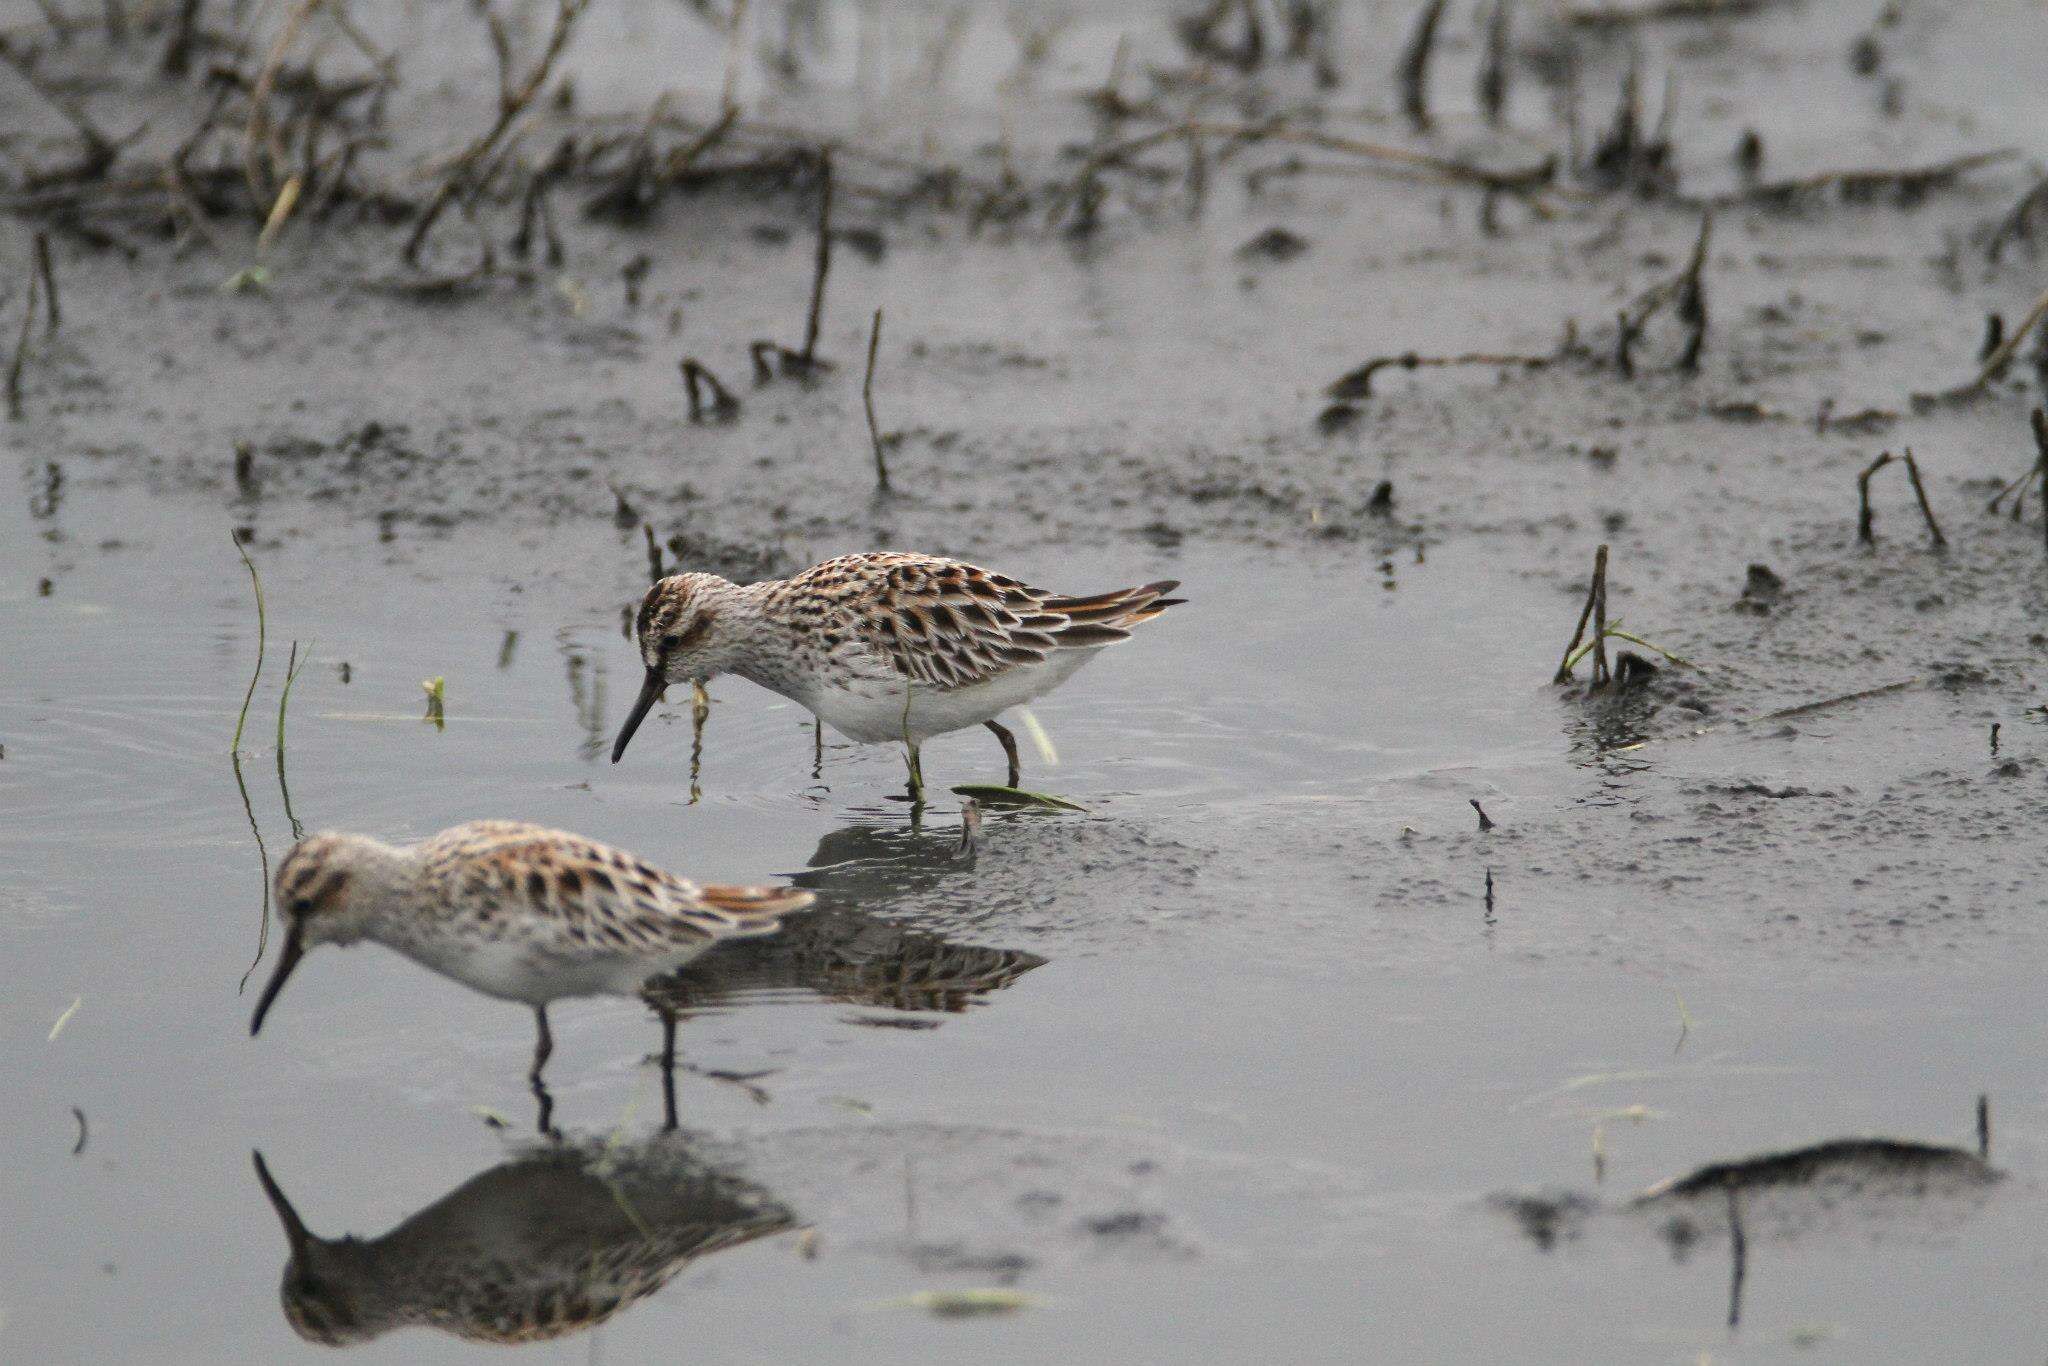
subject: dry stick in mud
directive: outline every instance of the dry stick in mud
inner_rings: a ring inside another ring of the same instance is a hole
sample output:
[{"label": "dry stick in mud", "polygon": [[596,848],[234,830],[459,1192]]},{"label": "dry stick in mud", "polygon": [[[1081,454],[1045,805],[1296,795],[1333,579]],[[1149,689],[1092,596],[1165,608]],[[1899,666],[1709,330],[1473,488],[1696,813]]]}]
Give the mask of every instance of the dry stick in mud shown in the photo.
[{"label": "dry stick in mud", "polygon": [[61,324],[61,311],[59,302],[57,282],[47,234],[38,230],[35,236],[34,247],[37,274],[42,283],[46,313],[47,332],[54,336]]},{"label": "dry stick in mud", "polygon": [[1935,549],[1944,549],[1947,543],[1932,510],[1912,452],[1908,448],[1902,457],[1895,457],[1889,452],[1882,453],[1858,475],[1859,497],[1858,541],[1874,545],[1874,515],[1869,492],[1871,478],[1886,465],[1896,462],[1904,466],[1926,523]]},{"label": "dry stick in mud", "polygon": [[1476,78],[1476,91],[1480,107],[1488,124],[1497,127],[1501,124],[1507,100],[1510,68],[1510,25],[1512,0],[1494,0],[1487,22],[1482,60]]},{"label": "dry stick in mud", "polygon": [[831,237],[830,222],[833,194],[833,173],[830,151],[822,156],[820,173],[821,187],[813,282],[807,315],[803,348],[799,354],[802,372],[808,374],[817,366],[816,349],[820,331],[826,284],[831,262]]},{"label": "dry stick in mud", "polygon": [[1775,0],[1651,0],[1647,3],[1628,5],[1611,0],[1599,3],[1567,7],[1562,17],[1573,26],[1592,28],[1619,27],[1665,20],[1684,20],[1723,17],[1739,17],[1759,11],[1772,4]]},{"label": "dry stick in mud", "polygon": [[662,558],[662,552],[651,523],[643,522],[642,527],[644,535],[649,568],[650,582],[657,582],[664,576]]},{"label": "dry stick in mud", "polygon": [[[1604,634],[1604,593],[1609,547],[1603,543],[1597,548],[1593,577],[1583,609],[1573,636],[1563,654],[1559,669],[1553,679],[1554,684],[1562,684],[1571,681],[1572,659],[1598,606],[1601,611],[1601,625]],[[1596,658],[1596,687],[1600,669],[1605,668],[1604,650]]]},{"label": "dry stick in mud", "polygon": [[[2011,495],[2014,499],[2011,516],[2015,522],[2021,520],[2028,483],[2037,476],[2041,478],[2044,509],[2048,509],[2048,414],[2037,406],[2031,415],[2030,422],[2037,449],[2037,458],[2028,470],[2002,488],[1986,505],[1987,513],[1997,513],[2003,500]],[[2048,520],[2044,520],[2044,538],[2048,538]]]},{"label": "dry stick in mud", "polygon": [[883,315],[882,309],[877,308],[874,314],[870,340],[867,352],[865,377],[863,387],[863,400],[875,465],[877,484],[880,489],[887,490],[890,486],[883,444],[877,421],[873,398],[873,387]]},{"label": "dry stick in mud", "polygon": [[171,36],[166,45],[161,64],[162,74],[172,78],[181,78],[188,74],[191,54],[194,46],[201,0],[177,0],[178,8],[173,23]]},{"label": "dry stick in mud", "polygon": [[22,378],[32,325],[38,308],[40,284],[39,278],[33,271],[30,275],[21,326],[5,383],[5,394],[8,418],[13,421],[20,421],[24,415],[22,396]]},{"label": "dry stick in mud", "polygon": [[1740,1216],[1737,1183],[1732,1177],[1726,1189],[1732,1260],[1728,1324],[1731,1329],[1739,1326],[1742,1290],[1746,1269],[1746,1240]]},{"label": "dry stick in mud", "polygon": [[1930,533],[1933,545],[1937,549],[1945,548],[1947,542],[1937,522],[1928,498],[1912,451],[1909,447],[1904,450],[1903,461],[1911,485]]},{"label": "dry stick in mud", "polygon": [[1401,92],[1402,108],[1416,132],[1426,131],[1430,125],[1427,103],[1427,78],[1437,30],[1447,0],[1426,0],[1396,67],[1395,77]]},{"label": "dry stick in mud", "polygon": [[706,409],[700,389],[707,390],[710,396],[709,415],[714,422],[729,422],[736,418],[740,410],[740,402],[717,378],[714,374],[694,358],[685,358],[681,363],[681,372],[686,385],[689,404],[689,421],[699,423],[705,419]]},{"label": "dry stick in mud", "polygon": [[102,179],[118,157],[123,141],[132,141],[139,132],[118,142],[95,125],[80,106],[47,84],[37,73],[31,60],[0,39],[0,62],[12,68],[22,81],[72,125],[86,145],[77,165],[56,171],[33,173],[27,178],[31,184],[46,184],[59,181],[94,181]]},{"label": "dry stick in mud", "polygon": [[1326,386],[1325,394],[1332,399],[1353,400],[1371,397],[1373,381],[1379,371],[1390,368],[1413,369],[1428,367],[1485,366],[1536,370],[1552,365],[1559,357],[1555,355],[1526,355],[1480,352],[1449,356],[1425,356],[1412,351],[1394,356],[1374,357]]},{"label": "dry stick in mud", "polygon": [[1594,597],[1594,619],[1593,656],[1588,689],[1589,694],[1611,682],[1612,674],[1607,657],[1605,643],[1608,631],[1607,600],[1607,570],[1608,548],[1603,544],[1597,554],[1593,587]]},{"label": "dry stick in mud", "polygon": [[1986,246],[1987,260],[1994,265],[1999,264],[2005,245],[2014,240],[2032,240],[2032,219],[2037,210],[2048,204],[2048,178],[2043,178],[2023,195],[1996,228]]},{"label": "dry stick in mud", "polygon": [[1676,276],[1647,288],[1618,313],[1615,365],[1624,377],[1634,377],[1632,350],[1652,317],[1668,303],[1676,302],[1675,312],[1687,329],[1687,341],[1674,368],[1689,373],[1696,371],[1704,346],[1708,317],[1702,276],[1712,227],[1712,213],[1702,214],[1699,232],[1687,264]]},{"label": "dry stick in mud", "polygon": [[812,286],[807,312],[803,348],[797,352],[771,340],[757,340],[750,347],[755,383],[759,385],[769,383],[776,374],[769,358],[779,358],[783,375],[806,379],[831,368],[831,363],[816,356],[816,347],[820,332],[826,285],[831,261],[831,211],[833,199],[832,152],[827,149],[820,152],[820,192]]},{"label": "dry stick in mud", "polygon": [[1894,458],[1889,451],[1882,453],[1858,475],[1859,501],[1858,541],[1865,544],[1874,544],[1873,513],[1869,492],[1870,479],[1881,469],[1892,462]]},{"label": "dry stick in mud", "polygon": [[2013,327],[2003,342],[1986,357],[1976,378],[1971,383],[1949,393],[1958,397],[1969,396],[1981,392],[2002,373],[2026,339],[2048,314],[2048,292],[2043,292],[2030,307],[2020,322]]},{"label": "dry stick in mud", "polygon": [[[300,0],[292,8],[271,47],[251,89],[243,142],[243,170],[250,194],[260,210],[268,210],[276,196],[267,191],[259,152],[271,141],[268,115],[271,95],[289,47],[304,24],[321,4],[323,0]],[[274,147],[270,171],[274,176],[276,155],[283,149]]]},{"label": "dry stick in mud", "polygon": [[409,266],[416,266],[422,246],[440,216],[459,193],[478,164],[493,153],[548,79],[589,0],[557,0],[557,16],[541,56],[516,88],[511,81],[506,52],[500,40],[502,31],[493,12],[485,9],[501,59],[499,110],[493,125],[458,156],[446,172],[403,247],[402,260]]},{"label": "dry stick in mud", "polygon": [[1238,124],[1192,120],[1135,136],[1097,149],[1070,180],[1049,192],[1046,222],[1053,226],[1074,202],[1086,203],[1099,175],[1106,169],[1153,147],[1199,136],[1220,139],[1225,153],[1238,147],[1271,143],[1308,147],[1355,157],[1391,172],[1410,172],[1509,194],[1528,195],[1551,186],[1555,178],[1555,158],[1524,167],[1496,170],[1450,157],[1336,135],[1313,129],[1289,129],[1276,120],[1262,124]]},{"label": "dry stick in mud", "polygon": [[1971,153],[1927,165],[1888,169],[1875,168],[1831,170],[1786,180],[1764,182],[1704,200],[1685,200],[1709,207],[1738,204],[1769,208],[1784,207],[1804,197],[1834,189],[1845,203],[1869,203],[1888,190],[1902,207],[1916,203],[1930,191],[1951,185],[1968,172],[2018,156],[2018,149],[2007,148]]}]

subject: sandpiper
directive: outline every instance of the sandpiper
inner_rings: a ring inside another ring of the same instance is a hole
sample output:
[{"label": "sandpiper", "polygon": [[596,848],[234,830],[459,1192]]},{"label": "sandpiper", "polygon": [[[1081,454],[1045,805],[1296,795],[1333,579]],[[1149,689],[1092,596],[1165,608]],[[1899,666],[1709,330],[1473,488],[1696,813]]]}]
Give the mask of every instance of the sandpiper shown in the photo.
[{"label": "sandpiper", "polygon": [[921,554],[882,552],[838,556],[790,578],[740,585],[704,572],[661,578],[645,595],[635,623],[646,679],[611,753],[615,763],[668,684],[733,672],[798,702],[845,735],[860,743],[905,743],[914,797],[921,794],[920,746],[929,737],[981,723],[1004,745],[1011,788],[1020,780],[1015,736],[995,719],[1005,709],[1032,701],[1061,683],[1100,649],[1127,638],[1133,628],[1183,600],[1165,596],[1179,585],[1173,579],[1082,597],[1061,597],[964,562]]},{"label": "sandpiper", "polygon": [[[314,946],[373,940],[486,995],[530,1005],[539,1030],[530,1078],[541,1101],[543,1131],[551,1105],[539,1079],[553,1047],[546,1006],[558,998],[608,994],[635,995],[650,978],[678,969],[721,940],[773,933],[781,917],[812,904],[811,892],[780,886],[699,885],[659,870],[628,854],[565,832],[516,822],[480,821],[456,826],[408,846],[357,835],[324,832],[299,841],[282,862],[275,877],[275,901],[287,933],[278,963],[251,1020],[252,1036],[305,953]],[[673,1071],[674,1015],[663,1011],[665,1077]]]}]

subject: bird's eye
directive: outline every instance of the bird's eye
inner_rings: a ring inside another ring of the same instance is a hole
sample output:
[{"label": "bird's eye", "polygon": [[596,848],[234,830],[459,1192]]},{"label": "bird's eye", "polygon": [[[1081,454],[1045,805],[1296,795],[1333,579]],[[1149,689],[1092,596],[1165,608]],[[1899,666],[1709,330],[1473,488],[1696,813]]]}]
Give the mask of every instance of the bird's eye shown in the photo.
[{"label": "bird's eye", "polygon": [[672,633],[664,639],[664,649],[671,650],[700,643],[710,629],[711,621],[710,616],[700,616],[691,625],[679,632]]},{"label": "bird's eye", "polygon": [[290,907],[292,914],[302,915],[310,913],[313,909],[314,904],[311,898],[305,897],[300,897],[293,900]]}]

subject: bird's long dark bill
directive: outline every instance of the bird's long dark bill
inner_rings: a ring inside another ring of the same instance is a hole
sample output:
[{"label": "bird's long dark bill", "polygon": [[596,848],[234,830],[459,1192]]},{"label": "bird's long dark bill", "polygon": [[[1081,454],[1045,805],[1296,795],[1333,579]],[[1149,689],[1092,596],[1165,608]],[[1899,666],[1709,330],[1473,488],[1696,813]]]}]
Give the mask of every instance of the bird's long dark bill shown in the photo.
[{"label": "bird's long dark bill", "polygon": [[269,1171],[260,1151],[252,1151],[252,1158],[257,1177],[268,1200],[283,1226],[293,1256],[297,1257],[314,1239]]},{"label": "bird's long dark bill", "polygon": [[303,933],[298,922],[294,921],[290,926],[277,967],[262,994],[252,1018],[250,1032],[252,1037],[258,1034],[267,1012],[304,955]]},{"label": "bird's long dark bill", "polygon": [[616,764],[622,757],[631,739],[649,712],[661,699],[666,687],[666,680],[659,670],[649,670],[637,699],[615,742],[611,755],[611,761]]}]

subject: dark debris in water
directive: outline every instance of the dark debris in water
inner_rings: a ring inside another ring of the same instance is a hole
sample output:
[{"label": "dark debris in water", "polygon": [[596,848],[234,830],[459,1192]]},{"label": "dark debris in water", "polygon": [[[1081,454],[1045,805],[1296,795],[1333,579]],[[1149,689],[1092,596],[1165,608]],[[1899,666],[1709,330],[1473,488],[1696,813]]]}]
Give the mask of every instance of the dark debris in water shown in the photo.
[{"label": "dark debris in water", "polygon": [[1294,260],[1311,250],[1309,240],[1283,227],[1275,226],[1267,229],[1237,248],[1237,254],[1241,259],[1283,263]]},{"label": "dark debris in water", "polygon": [[1539,1249],[1548,1252],[1561,1240],[1569,1241],[1577,1238],[1584,1224],[1600,1208],[1596,1200],[1574,1192],[1559,1191],[1532,1193],[1502,1193],[1489,1198],[1492,1207],[1508,1215],[1522,1233]]},{"label": "dark debris in water", "polygon": [[1829,1198],[1851,1199],[1868,1196],[1927,1196],[1996,1183],[2004,1175],[1978,1155],[1959,1148],[1884,1137],[1834,1139],[1806,1147],[1709,1164],[1683,1176],[1658,1183],[1631,1202],[1635,1208],[1719,1194],[1731,1189],[1746,1191],[1769,1187],[1826,1188]]}]

